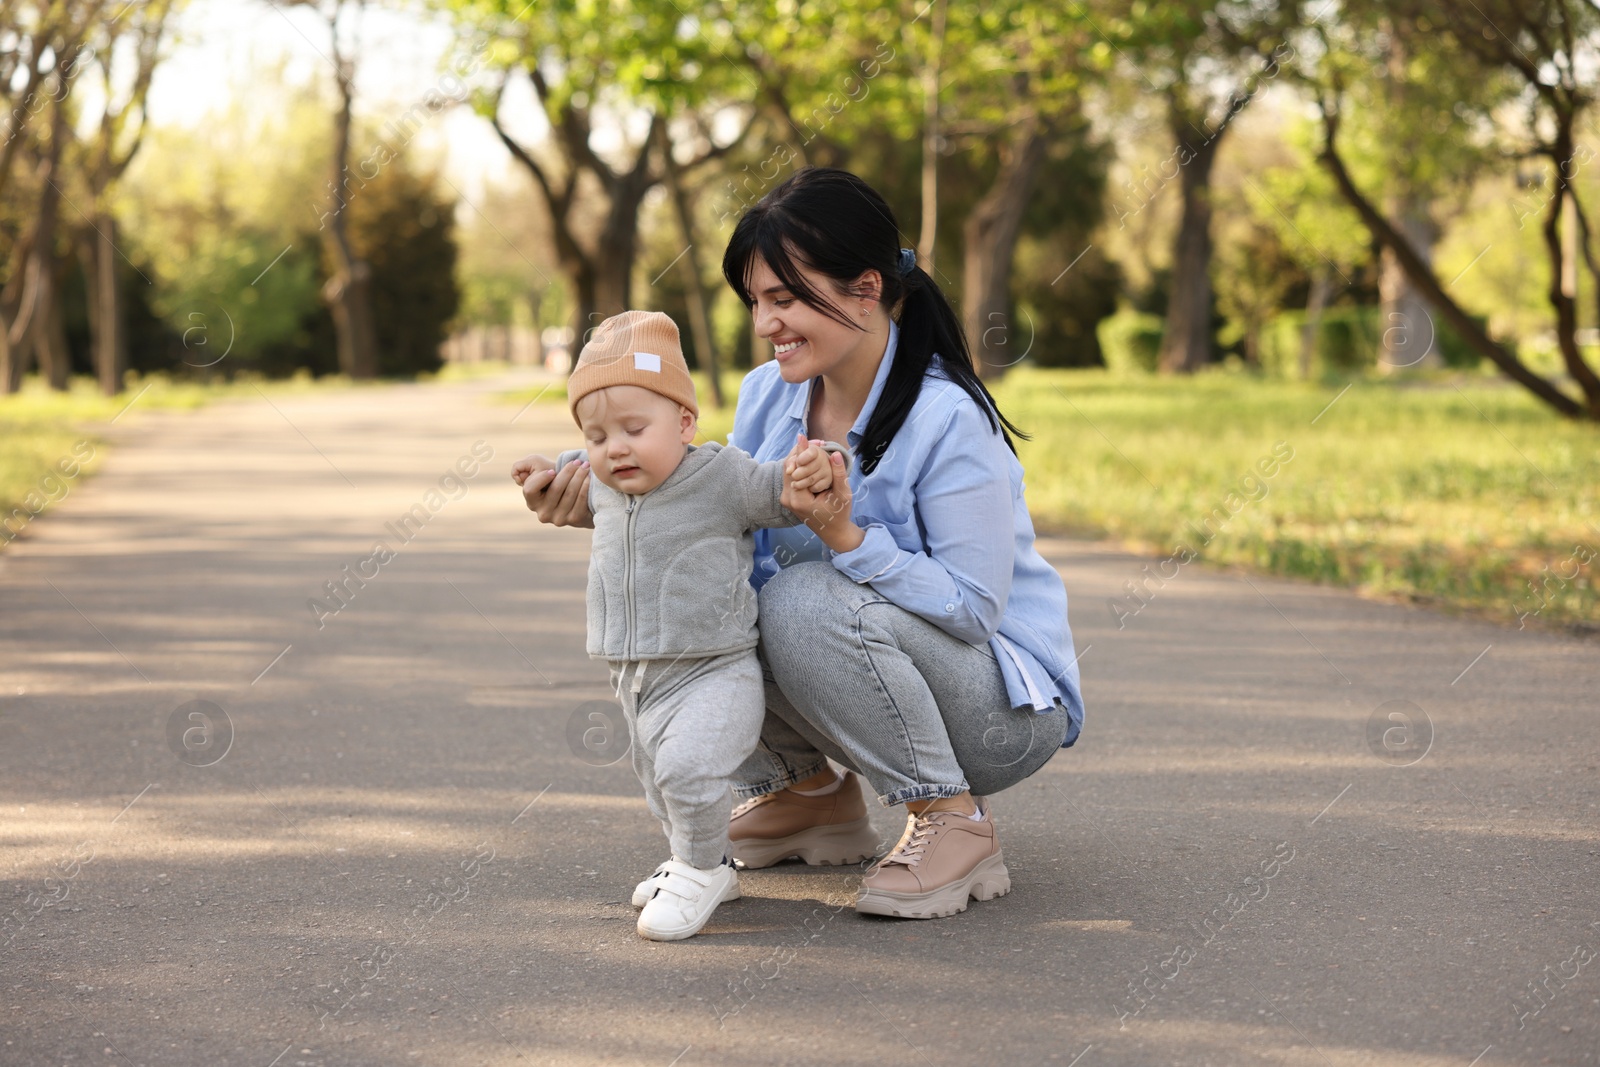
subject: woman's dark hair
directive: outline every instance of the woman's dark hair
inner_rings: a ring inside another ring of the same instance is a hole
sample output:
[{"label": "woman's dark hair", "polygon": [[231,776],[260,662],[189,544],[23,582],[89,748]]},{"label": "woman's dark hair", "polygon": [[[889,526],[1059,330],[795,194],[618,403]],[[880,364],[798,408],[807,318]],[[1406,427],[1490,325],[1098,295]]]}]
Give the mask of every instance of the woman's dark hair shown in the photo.
[{"label": "woman's dark hair", "polygon": [[723,277],[749,308],[755,304],[746,279],[758,256],[791,293],[807,305],[852,328],[863,329],[831,299],[809,286],[797,267],[804,266],[834,280],[842,292],[854,292],[850,287],[867,270],[877,270],[883,279],[882,302],[886,308],[900,307],[898,344],[891,371],[863,435],[858,457],[864,474],[870,474],[911,411],[936,351],[941,358],[944,377],[966,390],[1015,454],[1010,432],[1025,440],[1030,437],[1003,416],[977,373],[960,322],[935,281],[917,265],[900,275],[900,232],[890,207],[871,186],[854,174],[835,168],[805,167],[765,196],[739,219],[723,259]]}]

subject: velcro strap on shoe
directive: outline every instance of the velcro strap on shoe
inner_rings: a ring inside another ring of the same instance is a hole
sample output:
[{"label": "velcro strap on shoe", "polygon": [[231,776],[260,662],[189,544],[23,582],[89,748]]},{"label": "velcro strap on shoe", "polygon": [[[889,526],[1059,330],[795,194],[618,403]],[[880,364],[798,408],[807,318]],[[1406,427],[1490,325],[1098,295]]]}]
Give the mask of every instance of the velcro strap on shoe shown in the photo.
[{"label": "velcro strap on shoe", "polygon": [[703,888],[711,884],[715,871],[702,871],[680,861],[669,861],[664,864],[662,869],[665,876],[665,888],[671,888],[673,877],[683,878]]}]

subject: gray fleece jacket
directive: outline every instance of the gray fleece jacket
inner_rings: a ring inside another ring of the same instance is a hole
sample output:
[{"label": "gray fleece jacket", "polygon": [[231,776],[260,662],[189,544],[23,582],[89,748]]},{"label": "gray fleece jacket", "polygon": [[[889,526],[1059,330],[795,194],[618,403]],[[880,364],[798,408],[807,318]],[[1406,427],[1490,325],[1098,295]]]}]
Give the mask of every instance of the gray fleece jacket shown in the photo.
[{"label": "gray fleece jacket", "polygon": [[[749,581],[753,563],[753,529],[796,525],[804,521],[779,503],[783,484],[782,461],[757,462],[741,449],[712,442],[689,448],[682,462],[662,484],[646,494],[625,494],[606,486],[591,473],[588,500],[595,524],[587,589],[587,652],[593,659],[630,660],[711,656],[757,646],[757,599]],[[580,449],[563,451],[556,460],[558,470],[587,453]]]}]

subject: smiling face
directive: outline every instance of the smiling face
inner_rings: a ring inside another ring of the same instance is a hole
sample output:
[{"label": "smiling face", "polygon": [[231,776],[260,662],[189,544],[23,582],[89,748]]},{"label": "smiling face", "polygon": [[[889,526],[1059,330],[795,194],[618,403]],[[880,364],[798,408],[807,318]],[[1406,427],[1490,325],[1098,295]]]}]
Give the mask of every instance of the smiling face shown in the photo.
[{"label": "smiling face", "polygon": [[[854,329],[800,300],[780,281],[765,260],[758,255],[752,261],[746,288],[753,298],[752,313],[756,335],[772,343],[782,379],[793,384],[821,375],[882,350],[883,340],[870,331],[877,310],[878,274],[870,270],[858,283],[858,294],[842,293],[834,279],[796,263],[798,271],[813,290],[828,297],[844,314],[856,317],[867,330]],[[864,306],[869,314],[861,314]]]},{"label": "smiling face", "polygon": [[625,494],[646,494],[663,483],[681,463],[696,432],[696,419],[691,411],[664,396],[635,385],[617,385],[600,389],[583,397],[575,409],[583,432],[592,473],[605,485]]}]

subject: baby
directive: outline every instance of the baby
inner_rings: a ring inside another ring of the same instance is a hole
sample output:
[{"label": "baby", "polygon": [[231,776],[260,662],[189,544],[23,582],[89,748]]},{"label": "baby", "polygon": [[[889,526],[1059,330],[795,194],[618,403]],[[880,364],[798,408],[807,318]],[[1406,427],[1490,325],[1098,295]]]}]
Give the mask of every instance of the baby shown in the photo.
[{"label": "baby", "polygon": [[821,494],[845,475],[848,452],[837,444],[799,440],[787,460],[758,463],[741,450],[712,442],[695,447],[697,404],[675,323],[661,312],[627,311],[597,326],[567,382],[569,405],[587,446],[559,454],[556,470],[578,461],[590,469],[589,500],[594,529],[587,589],[587,653],[605,659],[630,732],[632,758],[651,811],[663,824],[673,855],[633,893],[641,937],[673,941],[697,934],[719,903],[740,897],[737,873],[727,857],[731,774],[757,747],[764,711],[764,682],[757,654],[757,600],[750,585],[754,528],[798,525],[803,519],[781,504],[785,462],[794,464],[790,485]]}]

